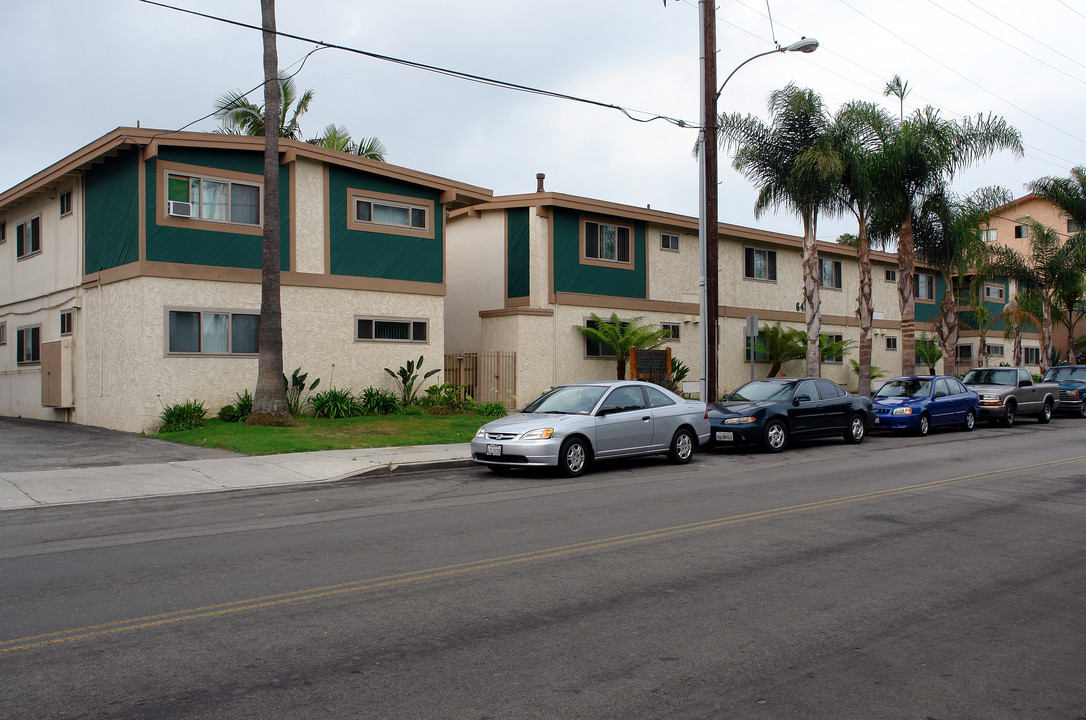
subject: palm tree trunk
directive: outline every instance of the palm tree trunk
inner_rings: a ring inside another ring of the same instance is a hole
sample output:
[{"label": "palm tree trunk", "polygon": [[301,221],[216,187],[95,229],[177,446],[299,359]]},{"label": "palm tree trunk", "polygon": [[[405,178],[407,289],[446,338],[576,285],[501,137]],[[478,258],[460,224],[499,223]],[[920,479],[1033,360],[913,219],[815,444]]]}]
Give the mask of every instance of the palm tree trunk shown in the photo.
[{"label": "palm tree trunk", "polygon": [[1042,298],[1042,351],[1040,361],[1040,371],[1042,375],[1046,373],[1050,366],[1052,350],[1052,343],[1053,327],[1051,303],[1050,299],[1047,295]]},{"label": "palm tree trunk", "polygon": [[278,79],[274,0],[261,0],[264,55],[265,126],[262,277],[260,318],[258,329],[258,373],[253,410],[246,423],[257,425],[294,425],[295,421],[289,412],[283,380],[283,356],[280,272],[280,241],[279,154],[278,150],[280,90]]},{"label": "palm tree trunk", "polygon": [[820,283],[816,239],[817,210],[809,206],[803,212],[804,234],[803,253],[804,293],[805,317],[807,333],[806,375],[810,377],[820,377],[821,350],[820,345],[821,320],[820,303]]},{"label": "palm tree trunk", "polygon": [[870,258],[870,249],[866,229],[866,221],[861,219],[858,230],[857,245],[859,264],[860,288],[858,302],[859,325],[860,331],[858,349],[858,395],[871,395],[871,368],[873,315],[872,276]]},{"label": "palm tree trunk", "polygon": [[915,304],[913,284],[913,275],[915,271],[915,257],[914,240],[911,219],[906,219],[899,230],[898,257],[899,270],[898,277],[898,286],[901,335],[901,353],[902,375],[915,375]]},{"label": "palm tree trunk", "polygon": [[941,316],[938,331],[940,342],[944,356],[944,373],[948,375],[957,375],[957,367],[956,348],[959,337],[957,306],[952,283],[948,277],[946,284],[947,288],[941,302]]}]

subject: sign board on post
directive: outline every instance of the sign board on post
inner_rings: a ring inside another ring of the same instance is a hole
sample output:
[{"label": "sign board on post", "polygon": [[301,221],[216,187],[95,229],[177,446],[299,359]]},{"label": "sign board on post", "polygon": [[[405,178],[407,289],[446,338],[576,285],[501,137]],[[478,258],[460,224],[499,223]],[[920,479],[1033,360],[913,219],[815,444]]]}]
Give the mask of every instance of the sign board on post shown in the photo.
[{"label": "sign board on post", "polygon": [[754,379],[755,341],[758,335],[759,329],[758,317],[755,315],[749,315],[746,319],[746,334],[749,351],[750,361],[750,376],[752,382]]},{"label": "sign board on post", "polygon": [[635,348],[630,349],[630,378],[649,381],[660,385],[664,385],[670,372],[671,364],[671,349],[670,347],[659,350],[639,350]]}]

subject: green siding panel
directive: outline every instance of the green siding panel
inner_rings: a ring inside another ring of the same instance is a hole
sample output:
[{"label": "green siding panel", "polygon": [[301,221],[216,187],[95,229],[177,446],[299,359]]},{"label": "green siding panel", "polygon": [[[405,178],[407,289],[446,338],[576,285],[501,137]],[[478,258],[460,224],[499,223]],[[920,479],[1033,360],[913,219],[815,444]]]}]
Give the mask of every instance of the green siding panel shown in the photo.
[{"label": "green siding panel", "polygon": [[139,260],[138,206],[139,150],[124,150],[88,171],[85,178],[85,242],[84,273],[91,273],[135,262]]},{"label": "green siding panel", "polygon": [[556,291],[641,299],[647,299],[645,228],[644,223],[615,218],[614,222],[633,227],[633,267],[605,267],[581,264],[580,259],[580,226],[583,219],[580,214],[569,210],[555,209],[552,219],[554,232],[554,285]]},{"label": "green siding panel", "polygon": [[[440,194],[437,190],[338,167],[330,166],[329,173],[330,268],[332,274],[350,276],[421,282],[443,283],[443,209],[440,203]],[[347,188],[408,197],[428,205],[434,228],[435,238],[421,238],[391,234],[360,231],[348,228]]]},{"label": "green siding panel", "polygon": [[[147,260],[152,261],[222,267],[257,269],[262,267],[262,236],[219,231],[209,222],[207,229],[167,227],[157,225],[157,202],[161,195],[158,184],[160,180],[156,160],[151,160],[146,165]],[[263,159],[261,154],[253,152],[199,150],[163,148],[158,156],[162,159],[207,168],[210,175],[217,169],[263,175]],[[280,167],[280,269],[286,272],[290,269],[290,165]]]},{"label": "green siding panel", "polygon": [[506,250],[507,260],[507,297],[512,298],[528,297],[530,292],[529,215],[528,209],[524,208],[507,210],[507,246]]}]

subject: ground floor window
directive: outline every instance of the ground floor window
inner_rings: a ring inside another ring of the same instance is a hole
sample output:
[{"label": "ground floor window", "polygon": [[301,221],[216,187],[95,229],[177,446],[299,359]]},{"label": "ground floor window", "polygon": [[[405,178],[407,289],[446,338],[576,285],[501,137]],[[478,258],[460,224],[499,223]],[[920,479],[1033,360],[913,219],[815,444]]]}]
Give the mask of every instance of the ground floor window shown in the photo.
[{"label": "ground floor window", "polygon": [[986,354],[993,357],[1004,357],[1005,351],[1004,345],[1000,344],[986,344],[985,349]]},{"label": "ground floor window", "polygon": [[17,331],[17,365],[25,365],[40,364],[41,332],[41,325],[34,325],[32,326],[20,327]]},{"label": "ground floor window", "polygon": [[254,313],[219,310],[168,310],[167,315],[167,354],[234,355],[255,355],[258,350],[257,334],[260,315]]},{"label": "ground floor window", "polygon": [[955,360],[960,363],[962,362],[971,363],[973,356],[973,349],[971,345],[957,345],[955,348]]},{"label": "ground floor window", "polygon": [[1023,365],[1039,365],[1041,358],[1041,349],[1036,347],[1023,347]]},{"label": "ground floor window", "polygon": [[681,326],[677,323],[666,323],[661,323],[661,328],[669,333],[669,339],[676,341],[680,341],[680,332]]},{"label": "ground floor window", "polygon": [[373,342],[400,342],[423,343],[428,342],[428,321],[424,319],[412,318],[366,317],[355,317],[355,337],[356,341]]},{"label": "ground floor window", "polygon": [[843,363],[844,357],[844,347],[843,349],[844,337],[840,334],[824,334],[823,345],[832,347],[825,355],[823,362],[828,363]]},{"label": "ground floor window", "polygon": [[891,351],[896,351],[898,348],[898,338],[895,336],[886,336],[886,350]]}]

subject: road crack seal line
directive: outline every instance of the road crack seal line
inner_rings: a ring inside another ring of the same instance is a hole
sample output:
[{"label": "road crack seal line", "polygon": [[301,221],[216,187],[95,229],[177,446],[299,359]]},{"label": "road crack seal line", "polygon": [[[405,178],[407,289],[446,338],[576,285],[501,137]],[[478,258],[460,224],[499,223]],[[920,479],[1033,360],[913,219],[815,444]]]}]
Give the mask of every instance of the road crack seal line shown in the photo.
[{"label": "road crack seal line", "polygon": [[777,517],[875,499],[900,495],[1033,469],[1053,467],[1086,460],[1086,455],[1066,459],[989,471],[940,480],[775,508],[624,535],[398,574],[218,604],[55,632],[0,641],[0,655],[125,632],[165,626],[191,620],[204,619],[332,597],[348,593],[385,588],[426,580],[562,557],[724,527],[754,520]]}]

